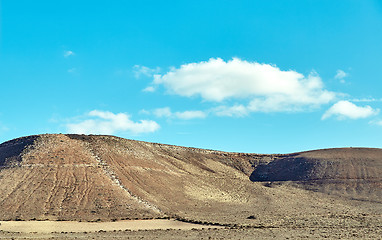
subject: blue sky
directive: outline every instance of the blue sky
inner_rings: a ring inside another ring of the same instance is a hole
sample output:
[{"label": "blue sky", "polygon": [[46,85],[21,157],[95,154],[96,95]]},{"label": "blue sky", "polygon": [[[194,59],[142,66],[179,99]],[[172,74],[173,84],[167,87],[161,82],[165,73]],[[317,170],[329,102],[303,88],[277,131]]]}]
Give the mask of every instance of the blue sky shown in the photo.
[{"label": "blue sky", "polygon": [[0,142],[27,135],[46,133],[82,133],[109,134],[132,139],[229,151],[265,153],[284,153],[330,147],[382,147],[382,92],[382,1],[328,1],[324,0],[284,1],[181,1],[36,1],[2,0],[0,4],[0,80],[1,84],[0,107]]}]

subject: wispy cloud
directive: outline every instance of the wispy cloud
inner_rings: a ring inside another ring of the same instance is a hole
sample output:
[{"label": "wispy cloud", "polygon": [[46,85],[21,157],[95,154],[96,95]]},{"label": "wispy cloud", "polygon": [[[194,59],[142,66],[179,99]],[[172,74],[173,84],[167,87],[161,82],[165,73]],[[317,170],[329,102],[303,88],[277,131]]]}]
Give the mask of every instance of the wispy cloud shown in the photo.
[{"label": "wispy cloud", "polygon": [[208,115],[205,112],[201,111],[185,111],[181,112],[175,112],[174,114],[177,118],[185,120],[200,118],[204,118]]},{"label": "wispy cloud", "polygon": [[158,67],[154,68],[150,68],[145,66],[138,65],[134,65],[136,66],[133,66],[133,71],[136,78],[140,78],[142,76],[151,77],[155,74],[159,73],[160,72],[160,68]]},{"label": "wispy cloud", "polygon": [[0,122],[0,133],[5,132],[9,130],[9,128],[4,125]]},{"label": "wispy cloud", "polygon": [[349,74],[344,71],[340,69],[338,69],[335,76],[335,79],[338,79],[341,83],[345,83],[345,79],[343,78],[346,78]]},{"label": "wispy cloud", "polygon": [[128,132],[134,134],[149,133],[157,131],[160,127],[159,124],[154,121],[150,120],[141,120],[137,122],[130,120],[130,116],[124,113],[115,114],[111,112],[105,111],[93,110],[86,115],[86,119],[76,123],[70,123],[66,125],[68,133],[87,134],[114,134],[120,132]]},{"label": "wispy cloud", "polygon": [[379,109],[373,109],[372,107],[368,106],[363,106],[365,107],[358,106],[351,102],[342,100],[336,103],[323,114],[322,119],[324,120],[331,117],[335,117],[339,120],[350,119],[354,119],[367,118],[378,114],[379,113]]},{"label": "wispy cloud", "polygon": [[165,107],[163,108],[158,108],[153,111],[153,114],[157,117],[176,118],[184,120],[187,120],[199,118],[199,119],[207,117],[207,113],[198,110],[192,111],[174,112],[173,113],[169,107]]},{"label": "wispy cloud", "polygon": [[155,90],[155,88],[153,86],[149,86],[145,88],[141,91],[146,92],[154,92]]},{"label": "wispy cloud", "polygon": [[77,69],[75,68],[71,68],[66,71],[69,73],[76,73],[77,71]]},{"label": "wispy cloud", "polygon": [[153,111],[153,114],[157,117],[170,117],[174,114],[170,111],[172,110],[168,107],[163,107],[165,108],[158,108]]},{"label": "wispy cloud", "polygon": [[64,52],[64,57],[66,57],[67,59],[67,57],[75,55],[75,53],[73,51],[69,50],[65,51]]},{"label": "wispy cloud", "polygon": [[373,120],[369,122],[369,124],[374,125],[382,126],[382,120]]},{"label": "wispy cloud", "polygon": [[382,98],[378,99],[374,98],[360,98],[356,99],[353,99],[350,101],[355,102],[382,102]]},{"label": "wispy cloud", "polygon": [[246,100],[249,104],[236,104],[231,107],[223,107],[216,113],[219,115],[244,115],[248,112],[282,112],[301,111],[308,108],[317,107],[323,104],[327,104],[335,99],[337,93],[326,90],[321,79],[317,73],[313,72],[307,76],[292,70],[284,71],[273,65],[245,61],[235,58],[227,62],[219,58],[212,58],[208,61],[197,62],[183,65],[179,68],[174,68],[165,74],[161,75],[154,75],[154,79],[153,84],[160,85],[164,85],[170,93],[186,97],[192,97],[197,96],[206,101],[221,103],[226,100],[234,100],[239,101]]},{"label": "wispy cloud", "polygon": [[212,113],[213,112],[218,116],[238,117],[243,117],[248,115],[250,111],[246,106],[242,105],[235,105],[230,107],[224,106],[220,106],[216,108],[212,109]]}]

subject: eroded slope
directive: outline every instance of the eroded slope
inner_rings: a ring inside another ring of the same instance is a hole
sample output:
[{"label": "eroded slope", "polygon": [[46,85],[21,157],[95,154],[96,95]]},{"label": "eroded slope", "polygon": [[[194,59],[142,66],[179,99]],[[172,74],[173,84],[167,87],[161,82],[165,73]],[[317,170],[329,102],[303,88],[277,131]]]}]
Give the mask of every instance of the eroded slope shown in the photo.
[{"label": "eroded slope", "polygon": [[125,217],[138,218],[158,216],[158,213],[137,202],[126,191],[116,184],[104,173],[104,169],[92,154],[88,151],[84,142],[71,139],[64,135],[43,135],[30,138],[17,140],[15,145],[10,142],[0,145],[0,153],[12,153],[13,157],[6,157],[10,154],[3,154],[3,164],[0,173],[0,216],[1,220],[16,219],[45,219],[78,220],[119,219]]}]

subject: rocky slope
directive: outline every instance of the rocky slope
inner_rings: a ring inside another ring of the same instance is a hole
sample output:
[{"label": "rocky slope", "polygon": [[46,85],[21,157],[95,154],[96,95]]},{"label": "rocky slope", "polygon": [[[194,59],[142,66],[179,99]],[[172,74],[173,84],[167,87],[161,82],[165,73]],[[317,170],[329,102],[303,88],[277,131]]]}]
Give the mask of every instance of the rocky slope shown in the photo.
[{"label": "rocky slope", "polygon": [[232,153],[136,141],[110,136],[63,135],[46,134],[21,138],[0,144],[0,220],[20,219],[85,220],[85,221],[145,218],[173,217],[191,221],[260,226],[282,226],[337,225],[346,224],[354,227],[381,223],[382,205],[381,199],[382,149],[358,149],[354,148],[321,150],[292,154],[270,155]]}]

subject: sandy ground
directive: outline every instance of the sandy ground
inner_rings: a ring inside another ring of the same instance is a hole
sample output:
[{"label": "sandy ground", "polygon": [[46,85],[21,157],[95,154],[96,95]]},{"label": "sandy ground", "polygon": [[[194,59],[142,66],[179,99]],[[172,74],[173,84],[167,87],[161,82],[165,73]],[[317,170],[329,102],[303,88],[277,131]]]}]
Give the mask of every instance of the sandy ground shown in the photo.
[{"label": "sandy ground", "polygon": [[103,231],[95,232],[89,232],[75,233],[71,232],[49,233],[13,233],[0,231],[0,239],[36,239],[41,240],[64,239],[68,240],[77,239],[95,239],[99,240],[130,239],[164,239],[168,240],[183,239],[190,239],[194,240],[207,239],[239,239],[243,240],[264,239],[374,239],[382,239],[382,227],[350,228],[326,228],[314,227],[312,228],[238,228],[234,229],[230,228],[201,229],[181,230],[170,229],[164,230],[141,230],[133,231],[129,230],[108,232]]},{"label": "sandy ground", "polygon": [[[8,232],[29,233],[34,233],[75,232],[88,232],[111,231],[134,230],[177,229],[185,230],[198,229],[209,227],[204,225],[181,222],[181,221],[162,219],[155,219],[151,220],[128,220],[112,222],[87,222],[65,221],[0,221],[0,231]],[[214,228],[221,228],[218,226],[214,226]]]}]

